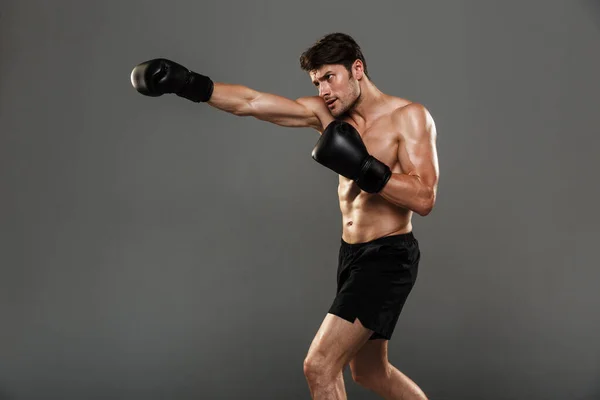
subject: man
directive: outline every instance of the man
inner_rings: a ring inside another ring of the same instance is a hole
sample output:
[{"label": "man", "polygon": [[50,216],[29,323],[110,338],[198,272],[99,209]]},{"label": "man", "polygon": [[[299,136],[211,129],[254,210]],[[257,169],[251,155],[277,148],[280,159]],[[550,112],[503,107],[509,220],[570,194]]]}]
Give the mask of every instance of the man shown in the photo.
[{"label": "man", "polygon": [[310,347],[304,362],[304,372],[313,399],[346,399],[342,370],[349,364],[355,381],[386,399],[426,399],[425,394],[414,382],[388,362],[388,344],[405,301],[416,280],[420,256],[419,245],[412,232],[412,214],[416,213],[422,216],[429,214],[435,204],[439,171],[436,146],[436,131],[433,119],[424,106],[383,93],[370,80],[365,59],[359,46],[351,36],[334,32],[323,37],[301,55],[300,64],[318,90],[318,96],[289,99],[274,94],[262,93],[245,86],[214,82],[209,78],[166,59],[150,60],[135,67],[131,75],[132,84],[142,95],[155,96],[171,93],[196,102],[205,102],[218,109],[240,116],[249,116],[286,127],[312,127],[321,134],[312,154],[315,160],[339,174],[339,201],[343,224],[337,279],[336,296]]}]

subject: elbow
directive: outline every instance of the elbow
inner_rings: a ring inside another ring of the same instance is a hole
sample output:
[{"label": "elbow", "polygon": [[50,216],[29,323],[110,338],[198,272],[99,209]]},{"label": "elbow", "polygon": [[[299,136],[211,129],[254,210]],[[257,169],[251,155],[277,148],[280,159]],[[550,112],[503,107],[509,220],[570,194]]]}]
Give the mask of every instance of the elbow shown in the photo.
[{"label": "elbow", "polygon": [[423,198],[422,199],[419,204],[416,210],[415,211],[418,215],[423,216],[423,217],[429,215],[433,209],[435,204],[435,195],[434,191],[431,191],[429,195]]},{"label": "elbow", "polygon": [[251,101],[244,101],[239,104],[232,110],[232,114],[236,116],[244,117],[253,115],[252,114],[252,106],[253,108]]},{"label": "elbow", "polygon": [[423,206],[416,210],[415,211],[417,214],[423,217],[429,215],[433,208],[432,204],[431,206]]},{"label": "elbow", "polygon": [[259,99],[260,93],[254,90],[247,89],[232,108],[234,108],[231,111],[234,115],[243,117],[250,116],[255,116],[258,105],[257,99]]}]

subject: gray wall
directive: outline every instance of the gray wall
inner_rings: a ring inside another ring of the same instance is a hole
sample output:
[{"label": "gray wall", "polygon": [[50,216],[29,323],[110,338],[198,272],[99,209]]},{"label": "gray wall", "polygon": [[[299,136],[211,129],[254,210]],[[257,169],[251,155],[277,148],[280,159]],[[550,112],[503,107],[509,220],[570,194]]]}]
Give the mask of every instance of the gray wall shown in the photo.
[{"label": "gray wall", "polygon": [[[168,57],[215,79],[295,98],[316,92],[298,65],[298,55],[321,35],[336,30],[352,34],[363,47],[375,83],[386,92],[424,103],[436,118],[441,176],[438,201],[434,213],[414,221],[423,254],[420,277],[390,344],[390,361],[420,384],[432,399],[510,399],[579,400],[600,398],[598,211],[600,52],[600,8],[596,2],[537,1],[519,2],[466,1],[408,2],[244,2],[148,1],[2,0],[0,20],[0,400],[57,399],[309,399],[302,368],[305,353],[333,297],[341,221],[336,200],[336,176],[309,157],[319,134],[307,129],[288,129],[228,114],[172,96],[155,99],[140,96],[129,84],[131,67],[150,58]],[[352,382],[346,370],[347,391],[351,399],[377,398]]]}]

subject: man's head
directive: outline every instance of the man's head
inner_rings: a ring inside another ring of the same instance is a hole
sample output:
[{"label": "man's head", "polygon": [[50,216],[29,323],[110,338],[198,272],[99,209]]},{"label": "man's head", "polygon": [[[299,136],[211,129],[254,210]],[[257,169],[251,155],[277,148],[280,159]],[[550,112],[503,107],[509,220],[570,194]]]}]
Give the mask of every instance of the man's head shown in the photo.
[{"label": "man's head", "polygon": [[314,85],[318,87],[319,95],[326,101],[333,116],[338,117],[352,108],[360,98],[361,92],[360,81],[368,77],[366,62],[360,47],[351,36],[341,33],[331,33],[321,38],[301,55],[300,60],[301,69],[308,72]]}]

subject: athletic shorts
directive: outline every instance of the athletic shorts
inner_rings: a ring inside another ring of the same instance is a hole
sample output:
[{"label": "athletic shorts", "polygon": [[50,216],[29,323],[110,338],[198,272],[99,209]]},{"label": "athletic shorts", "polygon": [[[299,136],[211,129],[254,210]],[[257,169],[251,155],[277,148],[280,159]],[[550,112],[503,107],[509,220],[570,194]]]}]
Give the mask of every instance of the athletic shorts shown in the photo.
[{"label": "athletic shorts", "polygon": [[328,312],[353,323],[357,317],[363,325],[374,332],[369,340],[380,339],[390,340],[399,317],[408,296],[416,282],[420,257],[419,244],[412,232],[379,238],[368,242],[353,244],[346,243],[342,238],[339,253],[336,296]]}]

